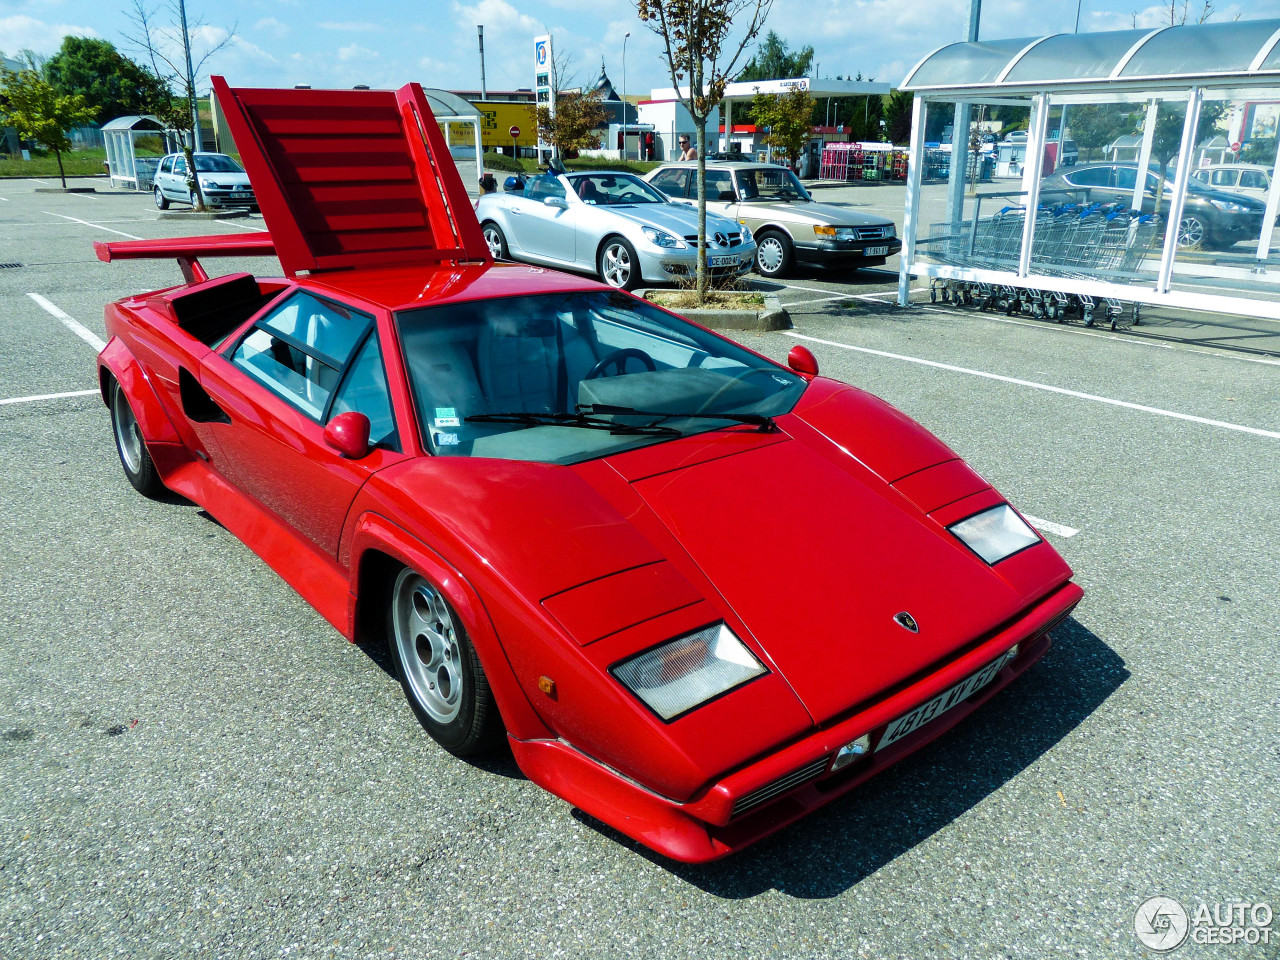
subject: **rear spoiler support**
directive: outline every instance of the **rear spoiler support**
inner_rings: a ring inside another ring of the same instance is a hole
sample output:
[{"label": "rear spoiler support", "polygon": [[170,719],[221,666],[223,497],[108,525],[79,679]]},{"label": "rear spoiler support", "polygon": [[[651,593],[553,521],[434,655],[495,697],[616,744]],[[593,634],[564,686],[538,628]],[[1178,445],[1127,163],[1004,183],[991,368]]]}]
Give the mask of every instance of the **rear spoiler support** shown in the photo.
[{"label": "rear spoiler support", "polygon": [[197,258],[204,256],[222,257],[239,256],[275,256],[275,248],[271,235],[260,233],[241,233],[194,237],[123,241],[94,241],[94,248],[98,259],[104,262],[132,259],[157,259],[176,258],[185,280],[189,284],[206,281],[209,277]]}]

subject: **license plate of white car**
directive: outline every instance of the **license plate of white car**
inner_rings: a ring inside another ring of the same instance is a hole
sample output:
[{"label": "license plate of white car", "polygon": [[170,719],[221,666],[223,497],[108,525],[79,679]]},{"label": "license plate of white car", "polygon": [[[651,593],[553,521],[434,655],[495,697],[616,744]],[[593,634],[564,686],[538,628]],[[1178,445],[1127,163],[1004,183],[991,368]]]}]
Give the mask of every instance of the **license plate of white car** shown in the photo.
[{"label": "license plate of white car", "polygon": [[252,193],[248,192],[232,192],[229,196],[233,199],[248,199],[252,198]]},{"label": "license plate of white car", "polygon": [[910,734],[966,699],[991,682],[1002,667],[1017,653],[1011,649],[974,674],[932,699],[890,723],[877,746],[877,751]]},{"label": "license plate of white car", "polygon": [[877,247],[868,247],[864,249],[864,254],[867,256],[875,256],[888,255],[889,248],[886,246],[879,246]]},{"label": "license plate of white car", "polygon": [[739,258],[735,256],[718,256],[710,258],[710,266],[714,267],[729,266],[737,266],[740,262]]}]

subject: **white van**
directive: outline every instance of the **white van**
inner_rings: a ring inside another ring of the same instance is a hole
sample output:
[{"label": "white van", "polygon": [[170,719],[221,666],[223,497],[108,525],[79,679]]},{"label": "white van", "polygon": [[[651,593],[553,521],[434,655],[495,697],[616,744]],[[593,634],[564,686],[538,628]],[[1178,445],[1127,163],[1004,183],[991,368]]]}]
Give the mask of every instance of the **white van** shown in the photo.
[{"label": "white van", "polygon": [[1199,168],[1193,172],[1192,177],[1210,187],[1249,195],[1265,201],[1270,187],[1270,170],[1263,165],[1244,163],[1235,164],[1213,164]]}]

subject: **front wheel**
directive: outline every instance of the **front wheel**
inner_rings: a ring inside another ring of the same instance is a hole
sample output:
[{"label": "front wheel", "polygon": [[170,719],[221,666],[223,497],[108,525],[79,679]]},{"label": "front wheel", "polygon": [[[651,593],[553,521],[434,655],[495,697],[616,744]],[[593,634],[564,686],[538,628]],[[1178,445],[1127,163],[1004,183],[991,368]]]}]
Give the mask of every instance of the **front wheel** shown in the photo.
[{"label": "front wheel", "polygon": [[1180,219],[1177,242],[1178,247],[1186,247],[1207,246],[1208,233],[1203,222],[1199,217],[1192,215],[1186,215]]},{"label": "front wheel", "polygon": [[170,205],[170,201],[164,195],[160,187],[155,185],[154,192],[154,199],[156,207],[162,211],[168,209]]},{"label": "front wheel", "polygon": [[618,289],[631,290],[640,282],[640,268],[635,250],[629,242],[620,237],[612,237],[602,246],[598,258],[598,272],[603,282]]},{"label": "front wheel", "polygon": [[138,422],[118,381],[112,379],[109,391],[109,404],[116,447],[125,475],[133,487],[141,494],[154,499],[163,494],[165,490],[142,436]]},{"label": "front wheel", "polygon": [[777,231],[767,231],[757,236],[756,270],[763,276],[771,279],[785,275],[790,271],[794,258],[794,251],[790,239]]},{"label": "front wheel", "polygon": [[486,222],[482,229],[483,236],[491,256],[496,260],[504,260],[509,259],[509,249],[503,231],[496,223]]},{"label": "front wheel", "polygon": [[399,573],[393,586],[387,628],[390,648],[405,695],[423,727],[446,751],[461,757],[491,749],[499,743],[505,731],[481,663],[461,623],[438,588],[418,572],[405,568]]}]

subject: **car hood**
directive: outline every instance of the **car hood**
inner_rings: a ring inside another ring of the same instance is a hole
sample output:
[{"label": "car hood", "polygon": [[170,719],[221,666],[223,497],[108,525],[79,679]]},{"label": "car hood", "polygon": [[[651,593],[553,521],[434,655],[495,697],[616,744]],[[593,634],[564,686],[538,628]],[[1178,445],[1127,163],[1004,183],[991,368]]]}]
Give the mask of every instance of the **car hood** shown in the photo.
[{"label": "car hood", "polygon": [[207,179],[221,186],[251,188],[249,177],[244,173],[223,173],[201,172],[197,175],[203,180]]},{"label": "car hood", "polygon": [[738,206],[740,216],[753,219],[774,219],[789,222],[826,225],[863,226],[892,224],[891,220],[883,217],[862,213],[847,207],[813,201],[777,202],[745,201]]},{"label": "car hood", "polygon": [[1253,211],[1261,212],[1265,210],[1266,204],[1256,198],[1238,193],[1220,190],[1211,190],[1203,192],[1188,193],[1188,199],[1199,198],[1206,201],[1215,200],[1220,202],[1233,203]]},{"label": "car hood", "polygon": [[[642,226],[650,226],[670,232],[681,237],[697,233],[697,208],[677,203],[655,204],[612,205],[596,208],[624,218]],[[722,231],[729,229],[736,233],[739,227],[736,221],[708,211],[707,216],[708,233],[718,229]]]},{"label": "car hood", "polygon": [[[929,667],[1016,615],[1027,604],[1024,596],[870,470],[852,460],[840,464],[801,441],[790,439],[633,481],[631,485],[677,541],[818,723],[825,722]],[[921,627],[913,634],[894,621],[904,611]]]}]

